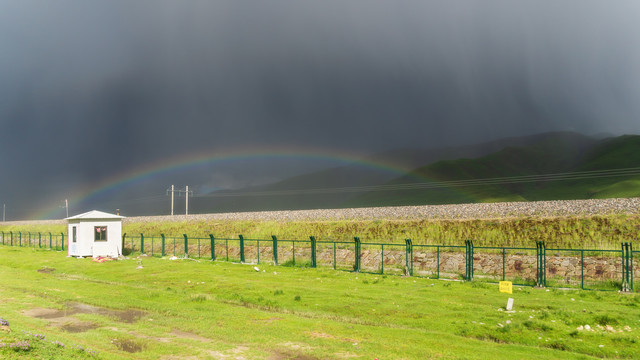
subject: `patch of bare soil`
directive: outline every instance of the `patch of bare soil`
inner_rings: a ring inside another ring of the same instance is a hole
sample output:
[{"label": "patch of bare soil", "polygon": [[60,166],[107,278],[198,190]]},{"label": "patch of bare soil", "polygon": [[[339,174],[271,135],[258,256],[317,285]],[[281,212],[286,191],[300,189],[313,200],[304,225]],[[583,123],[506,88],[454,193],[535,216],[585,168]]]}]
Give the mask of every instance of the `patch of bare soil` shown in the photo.
[{"label": "patch of bare soil", "polygon": [[335,339],[336,337],[330,334],[319,332],[307,332],[306,334],[313,338],[322,338]]},{"label": "patch of bare soil", "polygon": [[352,343],[357,341],[355,339],[343,338],[339,338],[333,335],[321,332],[313,331],[311,332],[306,332],[305,334],[313,338],[335,339],[336,339],[343,342],[350,342]]},{"label": "patch of bare soil", "polygon": [[215,359],[222,360],[230,359],[237,360],[246,360],[246,357],[242,354],[248,350],[248,348],[244,346],[239,346],[233,349],[225,351],[208,351],[208,354]]},{"label": "patch of bare soil", "polygon": [[72,321],[70,322],[66,322],[61,325],[60,328],[64,331],[72,333],[76,333],[85,332],[89,330],[99,327],[95,324],[87,322],[76,321]]},{"label": "patch of bare soil", "polygon": [[27,310],[22,313],[28,316],[49,320],[51,324],[60,327],[62,330],[70,332],[82,332],[99,327],[93,323],[83,322],[72,316],[76,314],[96,314],[114,318],[121,322],[131,323],[137,320],[145,314],[143,311],[133,309],[127,310],[112,310],[98,307],[86,304],[76,303],[71,303],[65,308],[60,310],[56,309],[36,308]]},{"label": "patch of bare soil", "polygon": [[173,329],[170,334],[173,335],[178,338],[196,340],[202,342],[210,342],[211,340],[207,338],[193,333],[187,332],[182,331],[177,329]]},{"label": "patch of bare soil", "polygon": [[130,353],[134,353],[142,351],[144,349],[145,345],[134,340],[130,339],[113,339],[111,342],[120,350],[125,351]]},{"label": "patch of bare soil", "polygon": [[282,320],[282,318],[272,317],[273,318],[263,319],[254,319],[251,321],[258,323],[258,322],[271,323],[273,322]]},{"label": "patch of bare soil", "polygon": [[53,268],[50,268],[45,266],[40,269],[37,270],[37,272],[49,274],[55,271],[57,269]]},{"label": "patch of bare soil", "polygon": [[268,360],[319,360],[320,358],[304,354],[297,353],[289,351],[275,351],[269,356]]}]

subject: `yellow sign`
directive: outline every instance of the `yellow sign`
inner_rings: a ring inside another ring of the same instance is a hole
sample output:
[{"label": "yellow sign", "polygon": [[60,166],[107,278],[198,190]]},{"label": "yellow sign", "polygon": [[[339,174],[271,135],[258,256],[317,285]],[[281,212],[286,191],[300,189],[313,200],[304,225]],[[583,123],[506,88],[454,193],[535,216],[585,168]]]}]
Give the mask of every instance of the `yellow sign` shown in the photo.
[{"label": "yellow sign", "polygon": [[499,291],[503,293],[513,294],[512,293],[512,282],[508,281],[500,281],[499,284]]}]

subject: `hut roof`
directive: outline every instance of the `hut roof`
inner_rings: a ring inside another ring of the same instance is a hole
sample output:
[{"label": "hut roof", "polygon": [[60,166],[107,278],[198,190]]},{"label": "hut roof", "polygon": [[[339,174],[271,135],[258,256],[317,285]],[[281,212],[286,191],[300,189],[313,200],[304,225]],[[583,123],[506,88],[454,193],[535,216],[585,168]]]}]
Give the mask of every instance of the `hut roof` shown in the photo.
[{"label": "hut roof", "polygon": [[87,212],[70,217],[66,218],[66,220],[88,220],[97,219],[95,220],[102,219],[122,219],[125,217],[117,215],[104,212],[96,210],[92,210],[92,211]]}]

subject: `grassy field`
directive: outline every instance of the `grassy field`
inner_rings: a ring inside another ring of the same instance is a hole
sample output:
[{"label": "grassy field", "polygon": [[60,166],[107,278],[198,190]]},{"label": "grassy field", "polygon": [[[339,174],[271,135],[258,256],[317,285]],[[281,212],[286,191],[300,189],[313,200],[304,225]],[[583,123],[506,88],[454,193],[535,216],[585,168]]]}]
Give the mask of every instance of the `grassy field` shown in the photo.
[{"label": "grassy field", "polygon": [[[513,295],[499,293],[496,285],[365,274],[330,270],[259,265],[259,272],[251,265],[204,261],[144,258],[98,263],[85,259],[67,258],[64,252],[0,246],[0,317],[8,321],[11,331],[0,330],[0,344],[21,344],[22,348],[0,347],[1,358],[195,359],[418,359],[431,358],[454,359],[519,358],[551,359],[640,358],[640,296],[612,293],[515,288]],[[515,299],[514,313],[504,311],[509,295]]]},{"label": "grassy field", "polygon": [[[573,248],[620,249],[620,243],[636,240],[640,237],[640,215],[603,215],[601,216],[543,218],[523,217],[519,218],[464,220],[415,220],[411,221],[393,220],[309,221],[230,221],[208,222],[201,221],[185,222],[125,222],[122,230],[130,236],[138,236],[141,232],[148,236],[157,236],[163,233],[168,236],[181,236],[185,233],[191,237],[208,237],[209,233],[219,238],[230,237],[236,238],[240,234],[253,239],[270,239],[272,234],[281,239],[307,239],[311,234],[319,240],[352,241],[354,236],[358,236],[365,242],[386,242],[403,243],[405,238],[411,238],[415,244],[431,244],[462,245],[465,239],[473,239],[476,246],[500,246],[535,247],[535,241],[545,241],[548,247]],[[0,227],[0,232],[20,231],[24,234],[30,231],[37,236],[37,232],[58,234],[66,231],[66,225],[14,225]]]}]

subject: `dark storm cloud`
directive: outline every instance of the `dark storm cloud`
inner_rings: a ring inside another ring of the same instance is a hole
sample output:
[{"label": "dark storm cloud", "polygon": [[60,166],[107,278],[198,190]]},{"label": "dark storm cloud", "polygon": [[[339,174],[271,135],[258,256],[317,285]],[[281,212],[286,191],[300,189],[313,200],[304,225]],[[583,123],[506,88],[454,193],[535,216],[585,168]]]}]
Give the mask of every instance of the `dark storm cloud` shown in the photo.
[{"label": "dark storm cloud", "polygon": [[[640,133],[640,39],[639,4],[634,1],[546,1],[524,2],[502,1],[162,1],[4,1],[0,3],[0,161],[14,172],[32,175],[43,169],[65,179],[92,179],[154,159],[188,151],[286,143],[372,151],[399,146],[432,146],[475,142],[497,137],[555,130],[620,133]],[[4,184],[16,180],[5,172],[0,178]]]}]

